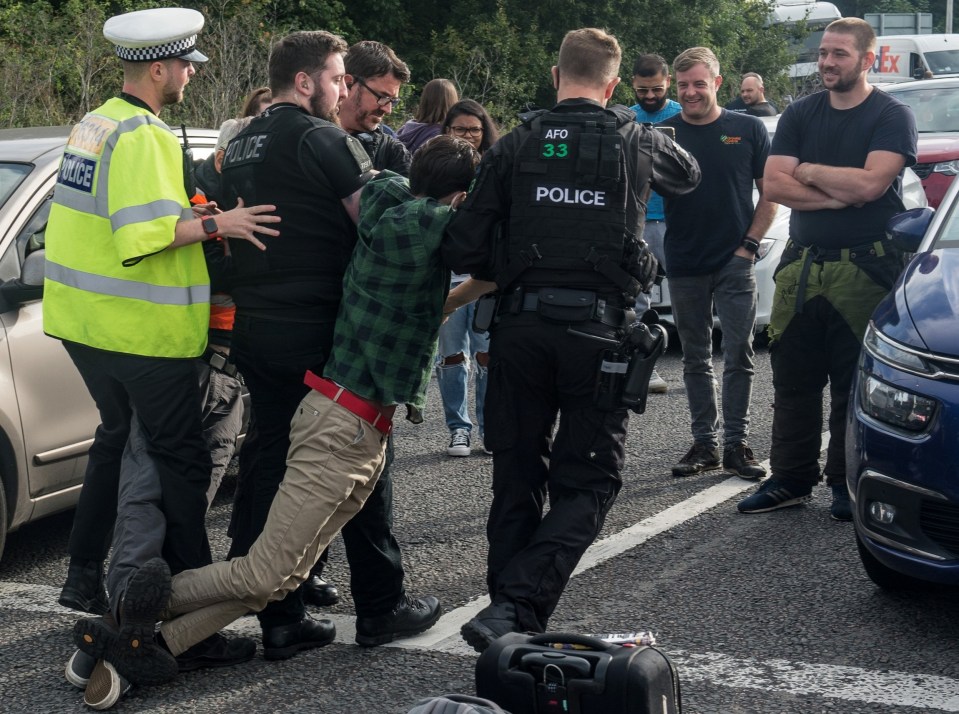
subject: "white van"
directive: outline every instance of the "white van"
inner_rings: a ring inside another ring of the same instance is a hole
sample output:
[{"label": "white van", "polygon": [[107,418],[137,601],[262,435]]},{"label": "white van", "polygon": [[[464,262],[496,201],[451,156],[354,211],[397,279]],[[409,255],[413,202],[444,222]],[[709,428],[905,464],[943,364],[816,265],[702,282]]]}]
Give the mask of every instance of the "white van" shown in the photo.
[{"label": "white van", "polygon": [[812,0],[778,0],[771,11],[768,24],[791,27],[802,23],[808,34],[801,40],[797,40],[791,43],[790,50],[795,56],[794,62],[789,68],[789,77],[796,79],[800,79],[816,75],[818,71],[817,64],[819,46],[825,27],[833,21],[842,17],[838,8],[830,2],[819,2]]},{"label": "white van", "polygon": [[924,35],[897,35],[881,36],[877,38],[876,59],[868,75],[869,81],[874,83],[899,82],[922,78],[959,76],[959,34],[928,34]]}]

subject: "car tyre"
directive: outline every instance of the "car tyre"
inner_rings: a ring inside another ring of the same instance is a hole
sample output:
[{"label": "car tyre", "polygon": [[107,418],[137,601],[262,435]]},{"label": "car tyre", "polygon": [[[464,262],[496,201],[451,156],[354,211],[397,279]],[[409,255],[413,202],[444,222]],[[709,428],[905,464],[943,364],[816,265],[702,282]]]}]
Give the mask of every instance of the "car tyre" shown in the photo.
[{"label": "car tyre", "polygon": [[894,570],[883,564],[868,549],[857,532],[856,539],[860,558],[867,575],[874,584],[889,592],[901,592],[922,589],[927,586],[925,582]]},{"label": "car tyre", "polygon": [[8,527],[9,523],[8,516],[5,488],[2,477],[0,475],[0,560],[4,551]]}]

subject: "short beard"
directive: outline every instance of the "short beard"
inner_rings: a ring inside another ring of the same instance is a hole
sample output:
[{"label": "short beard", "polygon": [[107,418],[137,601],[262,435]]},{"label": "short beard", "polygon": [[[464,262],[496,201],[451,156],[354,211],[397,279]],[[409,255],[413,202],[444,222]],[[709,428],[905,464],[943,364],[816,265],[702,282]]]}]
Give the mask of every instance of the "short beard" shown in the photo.
[{"label": "short beard", "polygon": [[338,105],[326,106],[320,96],[315,95],[310,98],[310,113],[316,117],[330,122],[339,126],[339,112]]}]

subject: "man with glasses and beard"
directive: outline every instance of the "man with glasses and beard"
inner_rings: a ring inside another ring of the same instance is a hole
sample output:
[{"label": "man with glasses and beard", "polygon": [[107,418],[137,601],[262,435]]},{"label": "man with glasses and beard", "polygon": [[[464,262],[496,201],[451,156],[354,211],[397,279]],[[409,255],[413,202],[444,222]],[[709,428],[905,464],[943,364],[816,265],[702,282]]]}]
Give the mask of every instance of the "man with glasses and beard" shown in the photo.
[{"label": "man with glasses and beard", "polygon": [[[665,59],[657,54],[642,54],[634,61],[632,86],[638,103],[630,107],[639,123],[654,124],[680,113],[681,107],[677,101],[668,98],[670,83],[669,67]],[[650,191],[647,206],[647,215],[643,238],[659,263],[662,273],[666,270],[664,239],[666,227],[663,200],[655,191]],[[669,389],[666,381],[654,370],[650,378],[649,393],[664,393]],[[641,317],[644,312],[650,308],[651,293],[640,293],[636,300],[636,314]]]}]

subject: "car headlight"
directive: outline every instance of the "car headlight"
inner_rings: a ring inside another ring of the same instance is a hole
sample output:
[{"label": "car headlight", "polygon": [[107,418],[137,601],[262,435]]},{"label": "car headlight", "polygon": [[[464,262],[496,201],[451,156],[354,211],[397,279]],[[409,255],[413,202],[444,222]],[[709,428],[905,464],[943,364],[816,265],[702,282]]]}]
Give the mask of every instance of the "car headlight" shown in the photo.
[{"label": "car headlight", "polygon": [[959,160],[951,160],[953,161],[940,162],[935,164],[932,169],[932,172],[950,176],[954,176],[959,175]]},{"label": "car headlight", "polygon": [[876,329],[874,323],[870,320],[864,339],[864,348],[876,359],[892,366],[901,368],[913,373],[917,373],[925,375],[935,375],[937,370],[930,366],[922,356],[914,351],[893,341]]},{"label": "car headlight", "polygon": [[921,432],[927,428],[935,414],[937,401],[912,393],[882,381],[871,375],[861,371],[860,376],[860,405],[865,413],[877,420],[898,428],[913,432]]}]

